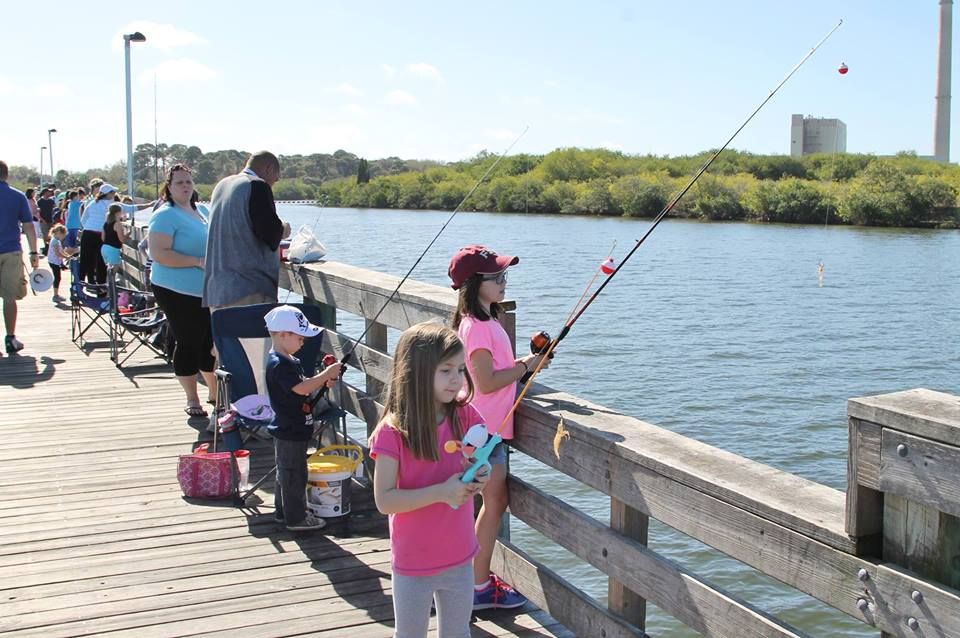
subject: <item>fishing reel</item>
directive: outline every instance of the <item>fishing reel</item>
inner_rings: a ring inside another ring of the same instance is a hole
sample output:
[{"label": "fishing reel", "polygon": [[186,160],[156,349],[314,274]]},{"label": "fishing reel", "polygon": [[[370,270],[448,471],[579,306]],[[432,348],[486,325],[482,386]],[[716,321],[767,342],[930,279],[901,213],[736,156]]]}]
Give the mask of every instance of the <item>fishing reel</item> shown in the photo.
[{"label": "fishing reel", "polygon": [[[309,398],[304,401],[301,408],[304,414],[313,414],[316,407],[319,402],[324,399],[329,389],[325,385],[312,397]],[[321,363],[324,369],[338,362],[334,355],[328,353],[323,356]]]},{"label": "fishing reel", "polygon": [[[531,336],[530,341],[530,348],[531,354],[542,354],[548,349],[552,340],[551,336],[545,331],[538,331]],[[551,360],[554,356],[554,354],[552,351],[549,356]]]},{"label": "fishing reel", "polygon": [[[552,338],[546,331],[539,331],[531,336],[530,343],[530,353],[536,355],[545,353],[549,348]],[[533,370],[529,370],[518,380],[522,384],[526,384],[533,374]],[[548,359],[553,359],[554,353],[550,352]]]}]

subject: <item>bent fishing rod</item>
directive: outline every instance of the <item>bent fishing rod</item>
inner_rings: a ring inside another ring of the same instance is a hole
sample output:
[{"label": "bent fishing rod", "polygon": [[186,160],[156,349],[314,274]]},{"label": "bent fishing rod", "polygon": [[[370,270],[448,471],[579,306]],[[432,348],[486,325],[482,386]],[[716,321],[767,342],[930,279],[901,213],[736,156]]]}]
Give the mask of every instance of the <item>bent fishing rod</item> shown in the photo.
[{"label": "bent fishing rod", "polygon": [[661,222],[708,169],[717,158],[732,142],[757,114],[836,30],[843,24],[841,19],[789,72],[733,133],[722,146],[711,155],[688,182],[660,212],[655,218],[648,229],[616,267],[608,275],[588,299],[577,310],[576,306],[558,335],[534,353],[544,355],[536,367],[524,375],[520,380],[524,385],[516,400],[504,419],[494,433],[500,432],[518,407],[531,385],[533,380],[551,356],[558,345],[568,334],[573,326],[616,275],[626,264]]},{"label": "bent fishing rod", "polygon": [[442,226],[387,298],[375,315],[366,322],[366,327],[359,337],[354,340],[349,350],[344,353],[339,362],[341,366],[341,378],[347,368],[347,362],[375,323],[425,256],[472,195],[486,180],[493,171],[525,134],[530,129],[527,125],[523,130],[494,162],[487,169],[469,191],[458,204]]}]

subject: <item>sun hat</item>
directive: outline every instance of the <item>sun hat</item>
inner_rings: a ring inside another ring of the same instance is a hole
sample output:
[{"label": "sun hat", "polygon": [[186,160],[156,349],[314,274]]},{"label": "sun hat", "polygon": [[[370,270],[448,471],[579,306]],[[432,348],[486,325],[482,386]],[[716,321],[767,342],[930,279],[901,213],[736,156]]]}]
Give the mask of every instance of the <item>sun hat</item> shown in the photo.
[{"label": "sun hat", "polygon": [[50,289],[53,283],[53,275],[51,270],[39,268],[32,271],[29,276],[30,286],[34,292],[44,292],[49,289]]},{"label": "sun hat", "polygon": [[273,332],[291,332],[306,337],[312,337],[318,335],[323,329],[310,323],[301,311],[294,307],[289,305],[283,305],[270,310],[265,316],[265,321],[268,331]]},{"label": "sun hat", "polygon": [[463,286],[470,277],[479,274],[493,274],[498,273],[519,262],[519,256],[501,256],[482,245],[471,245],[462,248],[451,258],[448,270],[448,275],[452,281],[452,289],[457,290]]}]

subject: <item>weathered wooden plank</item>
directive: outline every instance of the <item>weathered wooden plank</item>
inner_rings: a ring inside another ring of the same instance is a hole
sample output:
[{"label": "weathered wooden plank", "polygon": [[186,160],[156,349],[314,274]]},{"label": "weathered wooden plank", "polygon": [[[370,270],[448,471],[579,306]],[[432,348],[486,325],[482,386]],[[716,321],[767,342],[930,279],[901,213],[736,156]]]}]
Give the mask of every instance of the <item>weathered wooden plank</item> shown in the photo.
[{"label": "weathered wooden plank", "polygon": [[[640,629],[646,630],[646,602],[644,598],[632,590],[621,581],[612,577],[608,581],[608,608],[627,620]],[[648,516],[611,496],[610,501],[610,528],[642,545],[646,545],[648,540],[649,522]]]},{"label": "weathered wooden plank", "polygon": [[[388,345],[387,334],[387,326],[381,323],[372,321],[368,319],[365,322],[367,334],[365,338],[366,345],[372,350],[379,353],[383,356],[387,356]],[[386,402],[385,392],[388,385],[388,380],[382,380],[376,375],[370,374],[368,371],[365,378],[365,390],[369,396],[382,404]],[[368,435],[372,432],[368,430]]]},{"label": "weathered wooden plank", "polygon": [[[564,412],[566,430],[571,435],[560,444],[560,460],[555,457],[553,447],[558,417],[539,406],[524,404],[512,444],[516,448],[606,494],[614,496],[642,512],[854,617],[884,629],[898,626],[915,606],[910,597],[911,586],[921,592],[927,601],[929,613],[960,636],[960,616],[951,610],[960,608],[960,594],[922,579],[908,581],[902,574],[836,548],[689,486],[636,462],[633,457],[618,450],[610,453],[610,448],[623,445],[641,449],[642,444],[622,429],[612,433],[580,425],[581,410]],[[883,574],[883,586],[867,602],[876,606],[867,616],[857,605],[858,598],[864,597],[863,586],[856,576],[861,569]],[[657,451],[658,445],[653,441],[650,449]],[[800,502],[805,500],[802,494],[796,496]]]},{"label": "weathered wooden plank", "polygon": [[0,615],[10,605],[18,605],[26,601],[45,601],[68,595],[96,592],[107,598],[124,597],[130,587],[158,583],[180,582],[189,579],[242,572],[258,575],[262,569],[288,568],[295,571],[302,568],[331,570],[365,561],[379,561],[385,556],[389,557],[389,546],[382,540],[365,538],[313,544],[308,542],[302,545],[303,541],[278,543],[275,552],[251,553],[249,548],[220,548],[217,555],[199,554],[187,560],[170,559],[142,565],[141,569],[116,573],[76,572],[71,579],[64,579],[51,582],[23,582],[21,578],[0,597]]},{"label": "weathered wooden plank", "polygon": [[960,518],[940,511],[934,507],[889,492],[885,497],[884,524],[884,544],[883,555],[885,560],[922,575],[932,580],[954,588],[960,588]]},{"label": "weathered wooden plank", "polygon": [[[125,619],[116,617],[130,614],[172,609],[197,603],[200,596],[204,602],[230,601],[294,590],[312,590],[318,598],[329,595],[329,586],[358,582],[364,591],[379,591],[389,584],[390,566],[388,558],[378,557],[379,563],[322,571],[301,564],[293,576],[280,576],[269,569],[256,571],[252,574],[237,571],[227,576],[213,576],[202,580],[190,579],[185,582],[155,584],[138,588],[124,588],[124,593],[129,594],[130,590],[138,589],[139,596],[101,601],[102,593],[88,593],[69,597],[74,604],[65,607],[62,600],[57,608],[47,607],[36,609],[36,601],[31,605],[21,605],[12,609],[2,608],[4,612],[13,613],[0,620],[0,631],[8,631],[47,627],[72,622],[81,612],[85,621],[114,617],[112,622],[126,625]],[[101,629],[108,630],[110,621],[104,621]]]},{"label": "weathered wooden plank", "polygon": [[362,601],[363,606],[376,606],[390,601],[388,585],[389,580],[372,573],[370,578],[310,587],[308,578],[303,586],[265,593],[255,598],[241,595],[231,599],[206,601],[174,607],[136,611],[128,610],[116,615],[81,620],[67,619],[55,624],[9,631],[5,634],[12,637],[40,636],[65,637],[96,635],[105,632],[116,632],[118,636],[128,635],[151,636],[183,636],[220,629],[237,629],[253,624],[255,618],[272,617],[275,625],[278,618],[296,618],[310,615],[317,618],[351,608],[351,601]]},{"label": "weathered wooden plank", "polygon": [[511,510],[513,515],[619,582],[698,632],[707,636],[736,638],[757,637],[797,638],[806,634],[781,622],[728,593],[711,585],[674,562],[647,548],[642,544],[609,528],[522,480],[511,478],[509,483]]},{"label": "weathered wooden plank", "polygon": [[850,536],[862,539],[857,548],[860,554],[879,554],[878,544],[882,528],[883,494],[878,491],[879,483],[880,447],[881,429],[878,425],[850,417],[848,430],[849,434],[848,479],[846,495],[845,530]]},{"label": "weathered wooden plank", "polygon": [[[399,277],[329,261],[303,265],[283,264],[281,271],[280,286],[294,292],[359,316],[372,317],[385,303],[400,281]],[[413,280],[407,280],[383,311],[378,320],[385,325],[402,330],[416,323],[434,319],[448,320],[456,304],[456,294],[450,289]]]},{"label": "weathered wooden plank", "polygon": [[882,446],[879,487],[884,493],[898,495],[945,513],[960,515],[960,448],[890,429],[884,427],[882,435]]},{"label": "weathered wooden plank", "polygon": [[922,388],[876,396],[852,398],[848,402],[848,414],[853,417],[912,434],[956,446],[960,446],[960,397],[926,389]]},{"label": "weathered wooden plank", "polygon": [[[531,400],[525,402],[517,413],[520,433],[515,441],[521,450],[567,473],[575,465],[596,463],[593,472],[603,471],[608,458],[622,459],[632,465],[648,468],[669,479],[696,489],[740,509],[757,514],[769,520],[851,553],[855,552],[855,543],[844,531],[844,495],[839,491],[699,442],[567,394],[538,385]],[[562,452],[567,443],[562,443],[560,459],[553,457],[553,440],[561,415],[571,436],[584,440],[592,448],[590,457],[575,458]],[[523,430],[528,421],[537,424],[537,440],[524,441]]]},{"label": "weathered wooden plank", "polygon": [[601,606],[580,590],[569,584],[551,570],[536,561],[509,542],[497,541],[491,563],[492,570],[523,592],[526,597],[544,611],[580,636],[602,636],[606,638],[643,638],[646,634]]}]

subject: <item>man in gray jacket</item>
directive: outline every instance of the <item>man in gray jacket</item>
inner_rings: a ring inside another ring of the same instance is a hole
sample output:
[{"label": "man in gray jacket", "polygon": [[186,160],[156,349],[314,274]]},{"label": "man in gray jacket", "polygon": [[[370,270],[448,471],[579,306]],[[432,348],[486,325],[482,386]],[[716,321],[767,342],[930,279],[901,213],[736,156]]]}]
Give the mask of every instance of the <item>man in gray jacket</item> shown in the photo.
[{"label": "man in gray jacket", "polygon": [[202,304],[214,310],[225,307],[276,302],[279,273],[279,243],[290,235],[290,226],[277,216],[272,187],[280,177],[280,164],[276,156],[265,150],[250,155],[243,172],[223,179],[215,187],[212,195],[205,260],[204,282]]}]

